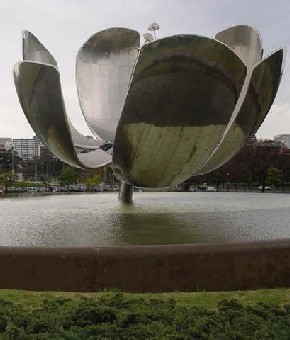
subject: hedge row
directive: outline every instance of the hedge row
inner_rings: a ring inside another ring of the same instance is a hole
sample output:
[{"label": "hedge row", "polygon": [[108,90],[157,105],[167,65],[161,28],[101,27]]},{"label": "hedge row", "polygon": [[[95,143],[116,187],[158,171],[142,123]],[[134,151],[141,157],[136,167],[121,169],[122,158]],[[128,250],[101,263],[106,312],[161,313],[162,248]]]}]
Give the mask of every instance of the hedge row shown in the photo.
[{"label": "hedge row", "polygon": [[118,292],[101,298],[83,297],[76,300],[71,298],[59,297],[44,298],[38,306],[32,306],[24,305],[2,299],[0,301],[0,339],[24,340],[29,339],[151,339],[289,339],[290,329],[290,305],[273,305],[260,303],[250,306],[245,306],[235,300],[221,300],[217,305],[217,309],[207,309],[199,307],[189,307],[178,305],[174,299],[145,299],[141,297],[125,297],[122,293]]}]

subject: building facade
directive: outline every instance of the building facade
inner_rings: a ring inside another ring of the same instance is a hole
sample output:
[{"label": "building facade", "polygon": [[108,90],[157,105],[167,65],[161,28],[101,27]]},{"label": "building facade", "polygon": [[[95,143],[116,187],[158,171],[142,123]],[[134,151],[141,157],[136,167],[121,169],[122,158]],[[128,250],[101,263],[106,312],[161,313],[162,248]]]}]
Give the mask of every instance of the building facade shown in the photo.
[{"label": "building facade", "polygon": [[22,138],[18,139],[13,139],[13,148],[15,152],[17,152],[18,156],[24,160],[22,161],[28,161],[40,156],[40,146],[41,144],[39,140],[35,135],[32,139],[26,139]]},{"label": "building facade", "polygon": [[273,137],[275,141],[283,143],[289,150],[290,148],[290,134],[281,134]]}]

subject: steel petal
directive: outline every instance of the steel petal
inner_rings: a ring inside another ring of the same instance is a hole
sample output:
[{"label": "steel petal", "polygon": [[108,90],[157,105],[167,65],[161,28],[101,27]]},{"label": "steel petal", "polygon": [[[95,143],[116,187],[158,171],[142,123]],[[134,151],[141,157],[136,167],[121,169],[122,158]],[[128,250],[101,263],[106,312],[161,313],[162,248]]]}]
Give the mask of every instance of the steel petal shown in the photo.
[{"label": "steel petal", "polygon": [[[75,151],[70,132],[61,91],[59,72],[55,66],[32,62],[25,61],[17,64],[14,68],[14,78],[18,96],[23,110],[31,126],[35,132],[57,157],[69,164],[78,167],[87,167],[85,163],[79,160]],[[104,158],[106,164],[111,162],[111,156],[103,151],[103,157],[99,161],[100,166],[104,164]]]},{"label": "steel petal", "polygon": [[220,141],[237,102],[246,76],[246,67],[234,52],[221,43],[213,39],[191,35],[180,35],[159,40],[145,45],[142,49],[135,70],[134,75],[117,130],[113,153],[113,168],[117,175],[126,182],[140,186],[157,187],[167,186],[181,182],[189,177],[203,165]]},{"label": "steel petal", "polygon": [[205,166],[200,169],[197,174],[203,174],[213,170],[225,163],[235,155],[243,146],[247,139],[257,131],[269,111],[277,92],[281,77],[284,53],[284,49],[280,49],[261,62],[254,68],[248,90],[243,103],[234,122],[228,131],[225,137],[217,148],[214,153]]},{"label": "steel petal", "polygon": [[57,67],[57,63],[55,59],[51,54],[37,38],[30,32],[25,30],[22,34],[22,44],[23,56],[23,60],[33,61],[47,64],[52,65]]},{"label": "steel petal", "polygon": [[237,54],[249,69],[253,68],[257,63],[261,60],[263,51],[261,38],[259,32],[253,28],[249,26],[244,25],[240,25],[229,28],[218,33],[215,38],[229,47]]},{"label": "steel petal", "polygon": [[132,72],[138,56],[138,49],[140,42],[140,38],[139,33],[133,30],[122,28],[112,28],[97,33],[88,39],[77,54],[76,67],[76,74],[78,93],[83,114],[92,132],[98,137],[105,140],[113,140],[115,135],[116,127],[121,114],[127,93]]},{"label": "steel petal", "polygon": [[[27,31],[23,31],[23,59],[29,61],[33,61],[46,64],[53,65],[57,67],[57,63],[55,59],[49,51],[45,47],[31,32]],[[104,143],[104,141],[91,139],[88,138],[76,130],[67,116],[67,122],[68,122],[74,145],[77,152],[80,151],[87,150],[87,151],[96,149],[97,148]]]}]

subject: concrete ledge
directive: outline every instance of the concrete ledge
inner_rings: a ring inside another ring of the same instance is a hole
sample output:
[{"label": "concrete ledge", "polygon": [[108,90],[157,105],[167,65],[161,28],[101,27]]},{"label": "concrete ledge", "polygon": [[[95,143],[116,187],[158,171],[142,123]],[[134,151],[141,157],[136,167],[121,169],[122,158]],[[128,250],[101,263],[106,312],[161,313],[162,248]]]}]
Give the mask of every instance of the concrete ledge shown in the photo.
[{"label": "concrete ledge", "polygon": [[241,290],[264,288],[290,287],[290,239],[270,241],[241,243],[197,244],[154,246],[135,246],[92,248],[36,248],[0,247],[0,289],[20,289],[40,291],[45,290],[80,291],[96,291],[106,289],[119,289],[123,291],[138,292],[200,291]]}]

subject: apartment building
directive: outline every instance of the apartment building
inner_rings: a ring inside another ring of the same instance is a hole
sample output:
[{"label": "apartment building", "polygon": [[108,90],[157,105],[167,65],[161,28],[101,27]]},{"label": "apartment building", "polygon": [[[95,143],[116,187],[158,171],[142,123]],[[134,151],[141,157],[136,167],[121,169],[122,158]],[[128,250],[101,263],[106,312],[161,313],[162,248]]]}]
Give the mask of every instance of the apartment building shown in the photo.
[{"label": "apartment building", "polygon": [[274,136],[274,140],[277,141],[281,142],[282,143],[289,149],[290,149],[290,134],[279,134],[281,135]]},{"label": "apartment building", "polygon": [[39,139],[35,136],[31,139],[27,139],[21,138],[17,139],[13,139],[13,147],[15,152],[17,152],[18,156],[24,160],[25,161],[31,160],[35,158],[40,156],[40,147],[41,143]]}]

